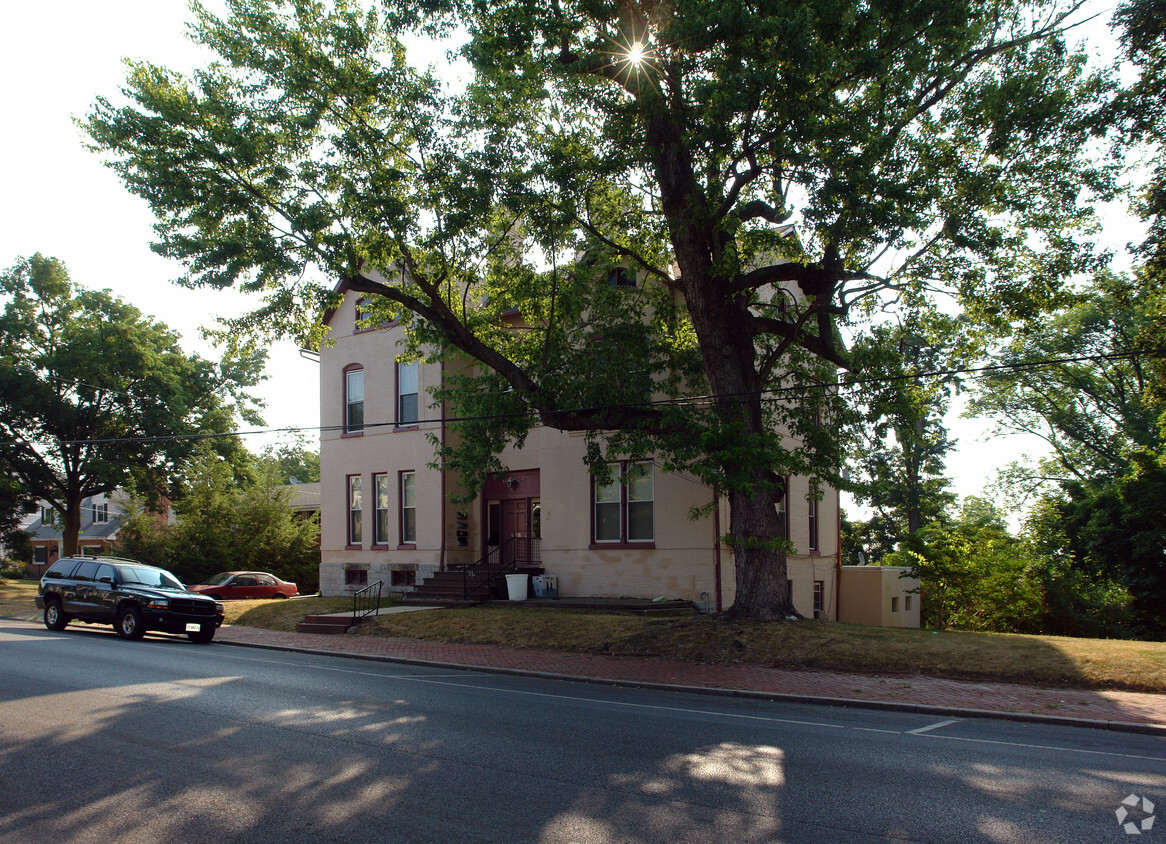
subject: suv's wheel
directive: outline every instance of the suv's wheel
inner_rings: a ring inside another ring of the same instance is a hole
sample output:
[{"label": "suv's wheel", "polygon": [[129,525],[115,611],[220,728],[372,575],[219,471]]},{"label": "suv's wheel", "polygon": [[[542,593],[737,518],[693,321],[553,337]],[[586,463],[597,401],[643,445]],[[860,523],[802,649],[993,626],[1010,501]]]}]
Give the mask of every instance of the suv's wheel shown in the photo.
[{"label": "suv's wheel", "polygon": [[59,600],[53,599],[46,600],[44,611],[44,622],[46,627],[51,630],[58,631],[63,630],[69,622],[69,618],[64,614]]},{"label": "suv's wheel", "polygon": [[211,642],[215,634],[215,628],[212,626],[206,626],[196,632],[189,632],[187,635],[192,642],[199,644],[206,644]]},{"label": "suv's wheel", "polygon": [[118,635],[126,639],[134,640],[142,638],[145,632],[140,610],[136,605],[129,604],[119,608],[114,626]]}]

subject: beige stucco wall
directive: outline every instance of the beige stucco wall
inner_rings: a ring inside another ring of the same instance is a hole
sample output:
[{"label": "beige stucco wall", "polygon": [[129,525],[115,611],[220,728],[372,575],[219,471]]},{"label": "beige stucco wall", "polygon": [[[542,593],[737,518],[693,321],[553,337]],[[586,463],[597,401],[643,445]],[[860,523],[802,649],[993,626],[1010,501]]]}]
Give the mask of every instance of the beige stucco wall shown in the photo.
[{"label": "beige stucco wall", "polygon": [[917,578],[902,576],[910,570],[905,567],[877,566],[841,566],[839,620],[844,622],[882,626],[919,628],[920,624],[919,583]]},{"label": "beige stucco wall", "polygon": [[[473,562],[482,555],[482,500],[466,504],[448,503],[448,494],[456,489],[456,478],[428,468],[435,450],[426,436],[445,437],[439,408],[429,408],[426,388],[440,383],[440,365],[420,365],[421,424],[398,430],[391,425],[395,411],[395,366],[402,330],[394,325],[355,333],[355,298],[350,293],[330,318],[332,344],[320,351],[321,426],[321,590],[324,595],[348,594],[358,588],[344,585],[344,567],[367,567],[369,583],[382,578],[388,586],[392,569],[416,569],[418,581],[441,566]],[[714,610],[729,607],[735,597],[732,551],[717,547],[717,535],[729,532],[728,506],[721,501],[718,518],[688,519],[689,510],[710,503],[712,490],[687,475],[666,473],[654,465],[654,548],[594,548],[591,539],[591,482],[584,464],[584,436],[536,427],[521,450],[505,450],[500,459],[512,471],[539,470],[543,568],[558,577],[559,596],[684,598]],[[808,553],[807,480],[793,477],[790,492],[790,538],[799,551],[787,560],[796,608],[807,617],[814,615],[814,582],[820,582],[824,617],[836,616],[837,493],[829,488],[819,506],[819,553]],[[396,547],[397,473],[407,469],[417,472],[417,547]],[[343,370],[353,363],[364,367],[365,430],[359,435],[343,434]],[[387,548],[371,548],[373,513],[373,474],[382,472],[394,478],[389,510],[391,542]],[[360,474],[364,489],[364,538],[360,549],[346,548],[348,475]],[[457,547],[458,521],[466,525],[468,544]]]}]

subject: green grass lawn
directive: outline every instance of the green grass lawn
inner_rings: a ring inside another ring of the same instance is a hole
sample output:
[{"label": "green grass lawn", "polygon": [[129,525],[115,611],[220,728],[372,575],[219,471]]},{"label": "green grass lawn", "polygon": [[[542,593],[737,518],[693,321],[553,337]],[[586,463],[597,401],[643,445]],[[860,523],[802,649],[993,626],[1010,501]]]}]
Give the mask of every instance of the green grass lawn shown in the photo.
[{"label": "green grass lawn", "polygon": [[[358,635],[414,638],[456,643],[477,643],[564,650],[568,652],[658,656],[698,663],[748,663],[789,668],[814,668],[885,674],[921,674],[961,679],[987,680],[1097,689],[1117,689],[1166,693],[1166,643],[873,627],[824,621],[768,624],[725,620],[713,617],[649,618],[627,615],[539,609],[504,605],[383,615],[362,627]],[[353,602],[345,598],[307,598],[290,600],[225,602],[226,623],[289,631],[306,615],[350,611]],[[25,615],[37,612],[33,603],[37,583],[31,581],[0,581],[0,615]]]}]

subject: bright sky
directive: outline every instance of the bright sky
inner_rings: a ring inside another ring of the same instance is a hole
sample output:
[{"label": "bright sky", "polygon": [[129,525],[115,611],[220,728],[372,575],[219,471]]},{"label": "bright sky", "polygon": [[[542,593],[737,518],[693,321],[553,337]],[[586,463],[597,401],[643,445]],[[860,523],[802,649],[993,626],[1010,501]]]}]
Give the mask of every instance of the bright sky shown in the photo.
[{"label": "bright sky", "polygon": [[[213,357],[214,351],[198,338],[198,329],[220,316],[234,316],[247,310],[247,302],[237,294],[186,290],[170,283],[182,269],[150,251],[152,216],[144,202],[129,194],[96,155],[86,150],[73,118],[85,116],[98,94],[114,97],[124,78],[123,57],[145,59],[182,71],[201,65],[200,53],[185,39],[185,21],[190,17],[185,0],[41,0],[35,3],[8,3],[0,19],[0,109],[5,124],[0,136],[0,161],[5,162],[0,203],[0,267],[9,267],[17,258],[39,252],[64,260],[74,280],[87,287],[107,288],[182,334],[185,349]],[[269,379],[259,392],[267,402],[266,420],[270,428],[319,426],[317,365],[301,358],[291,343],[270,349]],[[977,494],[996,469],[1034,447],[1015,438],[985,439],[986,423],[952,421],[959,445],[948,466],[958,494]],[[1106,246],[1119,249],[1140,234],[1117,214],[1102,236]],[[1112,53],[1114,40],[1104,26],[1091,26],[1090,37],[1099,52]],[[1112,4],[1102,1],[1090,5],[1107,15]],[[266,441],[252,437],[247,443],[257,449]]]}]

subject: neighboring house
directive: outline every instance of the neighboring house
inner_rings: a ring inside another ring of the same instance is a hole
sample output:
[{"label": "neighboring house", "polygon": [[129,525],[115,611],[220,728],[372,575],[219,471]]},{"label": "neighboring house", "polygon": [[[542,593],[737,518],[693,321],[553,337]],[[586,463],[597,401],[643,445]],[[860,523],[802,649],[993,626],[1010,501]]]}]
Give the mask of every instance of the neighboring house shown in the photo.
[{"label": "neighboring house", "polygon": [[296,518],[302,521],[306,521],[316,516],[320,509],[320,483],[302,483],[294,480],[288,486],[292,491],[289,501],[289,507],[294,511]]},{"label": "neighboring house", "polygon": [[292,491],[289,501],[289,506],[293,511],[295,519],[302,522],[314,519],[318,520],[320,511],[320,483],[301,483],[293,479],[292,483],[288,485]]},{"label": "neighboring house", "polygon": [[865,565],[841,567],[839,598],[840,608],[838,620],[850,623],[884,626],[919,628],[921,623],[920,580],[910,575],[911,568],[905,567]]},{"label": "neighboring house", "polygon": [[[691,600],[707,612],[728,608],[734,599],[733,553],[718,539],[728,531],[728,505],[723,499],[708,517],[690,520],[690,510],[710,504],[714,491],[689,475],[664,472],[656,461],[621,462],[618,469],[630,482],[597,486],[584,465],[585,436],[546,428],[532,429],[523,448],[504,451],[500,460],[512,470],[502,478],[488,479],[472,503],[453,505],[448,496],[460,488],[454,474],[429,467],[435,452],[429,437],[449,441],[441,407],[429,407],[427,390],[442,379],[442,365],[398,362],[405,331],[396,324],[360,329],[359,295],[341,287],[343,301],[325,317],[330,341],[321,348],[321,594],[344,595],[381,580],[387,588],[407,588],[435,572],[476,562],[511,536],[538,538],[543,571],[556,576],[559,597],[665,597]],[[839,551],[839,511],[837,490],[827,488],[823,500],[807,502],[808,479],[790,478],[786,517],[787,535],[797,550],[787,558],[794,606],[807,617],[837,618]]]},{"label": "neighboring house", "polygon": [[[118,529],[120,525],[125,497],[122,493],[116,491],[108,494],[100,494],[83,499],[78,546],[78,553],[96,555],[108,553],[116,542]],[[33,515],[32,520],[24,529],[29,536],[34,550],[33,562],[28,568],[29,577],[40,577],[46,568],[61,556],[63,549],[63,530],[59,514],[43,500],[38,512]]]}]

